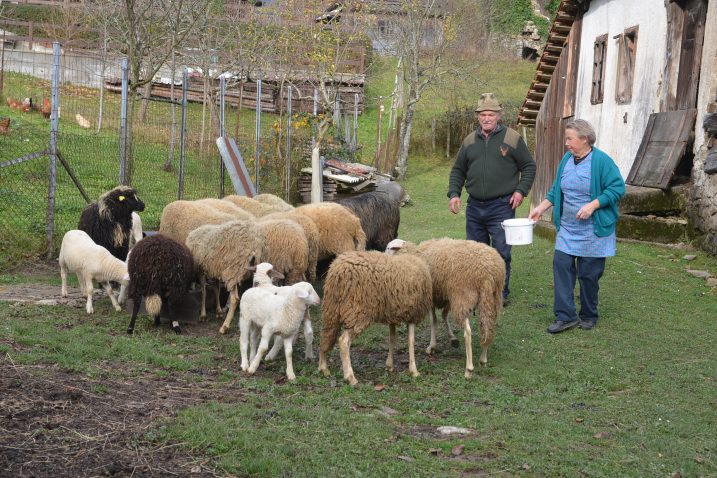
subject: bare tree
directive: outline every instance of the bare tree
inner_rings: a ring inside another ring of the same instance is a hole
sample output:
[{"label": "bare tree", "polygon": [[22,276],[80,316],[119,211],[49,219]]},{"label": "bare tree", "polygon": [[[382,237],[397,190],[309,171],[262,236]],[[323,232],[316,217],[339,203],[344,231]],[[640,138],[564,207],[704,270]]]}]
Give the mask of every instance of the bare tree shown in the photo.
[{"label": "bare tree", "polygon": [[175,52],[195,30],[198,21],[204,16],[210,0],[97,0],[92,3],[93,17],[101,22],[106,22],[109,32],[118,43],[119,53],[127,56],[130,68],[127,136],[126,181],[130,185],[133,173],[132,146],[132,127],[134,103],[139,96],[140,88],[149,83]]},{"label": "bare tree", "polygon": [[399,145],[396,166],[398,179],[404,179],[406,175],[409,149],[416,108],[428,88],[437,84],[450,75],[463,74],[472,67],[456,55],[451,54],[466,40],[468,28],[475,23],[477,15],[475,4],[461,0],[456,0],[449,3],[436,0],[400,0],[399,14],[393,15],[390,21],[392,24],[391,33],[387,38],[388,50],[394,52],[399,59],[398,65],[404,83],[403,90],[405,97],[402,102],[404,109],[399,126]]}]

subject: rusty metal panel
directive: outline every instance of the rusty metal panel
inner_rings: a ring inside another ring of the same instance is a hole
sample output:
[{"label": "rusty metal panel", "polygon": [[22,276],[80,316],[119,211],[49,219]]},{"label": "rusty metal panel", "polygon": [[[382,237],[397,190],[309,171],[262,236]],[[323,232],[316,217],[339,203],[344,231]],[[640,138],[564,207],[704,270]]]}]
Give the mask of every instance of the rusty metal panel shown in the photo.
[{"label": "rusty metal panel", "polygon": [[690,138],[690,132],[694,126],[697,110],[693,109],[682,110],[651,114],[634,162],[627,179],[626,183],[631,185],[667,189],[674,172],[684,154]]}]

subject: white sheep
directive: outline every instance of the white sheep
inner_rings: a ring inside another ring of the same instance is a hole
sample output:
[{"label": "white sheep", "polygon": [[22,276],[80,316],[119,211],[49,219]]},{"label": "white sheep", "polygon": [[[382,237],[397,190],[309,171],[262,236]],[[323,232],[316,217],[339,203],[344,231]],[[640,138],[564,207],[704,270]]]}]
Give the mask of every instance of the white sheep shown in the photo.
[{"label": "white sheep", "polygon": [[[256,266],[253,282],[254,287],[262,287],[280,294],[284,291],[288,292],[292,289],[278,287],[273,284],[273,279],[282,279],[285,277],[269,263],[264,262]],[[313,360],[313,330],[308,307],[305,312],[304,321],[305,357],[306,360]],[[273,346],[266,356],[266,360],[270,361],[275,359],[281,349],[283,341],[276,337]],[[255,344],[253,338],[251,344]]]},{"label": "white sheep", "polygon": [[70,230],[63,236],[59,257],[60,270],[62,282],[62,296],[67,298],[67,273],[72,272],[76,273],[80,289],[87,298],[86,310],[89,315],[94,312],[92,300],[93,288],[93,281],[99,282],[108,294],[115,310],[120,311],[121,307],[117,301],[108,281],[116,281],[125,286],[130,282],[126,263],[116,258],[105,248],[96,244],[87,233],[81,230]]},{"label": "white sheep", "polygon": [[[252,374],[256,371],[264,354],[268,350],[270,338],[276,334],[283,338],[286,362],[286,372],[288,380],[295,380],[292,359],[292,346],[307,308],[320,303],[320,299],[312,285],[304,281],[290,286],[281,287],[282,292],[278,293],[263,287],[254,287],[249,289],[241,296],[240,307],[240,340],[241,366],[242,370]],[[261,329],[261,340],[250,365],[248,358],[248,347],[251,335],[251,329]]]}]

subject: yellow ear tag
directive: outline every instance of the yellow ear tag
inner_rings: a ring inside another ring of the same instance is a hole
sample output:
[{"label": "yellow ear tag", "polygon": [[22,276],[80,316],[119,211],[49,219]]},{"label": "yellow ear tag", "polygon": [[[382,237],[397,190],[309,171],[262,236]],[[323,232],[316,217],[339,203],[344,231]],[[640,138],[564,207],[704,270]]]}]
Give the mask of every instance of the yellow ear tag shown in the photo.
[{"label": "yellow ear tag", "polygon": [[119,201],[121,202],[125,200],[125,196],[119,196]]}]

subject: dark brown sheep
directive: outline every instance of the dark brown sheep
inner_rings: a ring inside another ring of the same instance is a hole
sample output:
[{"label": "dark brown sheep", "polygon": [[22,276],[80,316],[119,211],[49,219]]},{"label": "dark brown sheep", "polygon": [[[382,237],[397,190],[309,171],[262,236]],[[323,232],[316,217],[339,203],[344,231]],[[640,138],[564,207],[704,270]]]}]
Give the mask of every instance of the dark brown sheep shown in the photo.
[{"label": "dark brown sheep", "polygon": [[386,192],[372,191],[355,196],[339,200],[338,203],[350,209],[360,220],[361,226],[366,236],[366,250],[375,250],[383,252],[389,242],[397,237],[400,221],[400,204]]},{"label": "dark brown sheep", "polygon": [[[130,278],[128,295],[133,301],[133,314],[127,331],[128,335],[133,333],[142,298],[144,298],[148,314],[154,317],[155,325],[159,325],[161,306],[164,301],[171,319],[173,305],[186,295],[189,287],[194,278],[194,261],[188,248],[182,244],[161,234],[157,234],[143,239],[133,248],[128,260],[128,270]],[[178,321],[172,320],[172,328],[177,333],[181,333]]]}]

